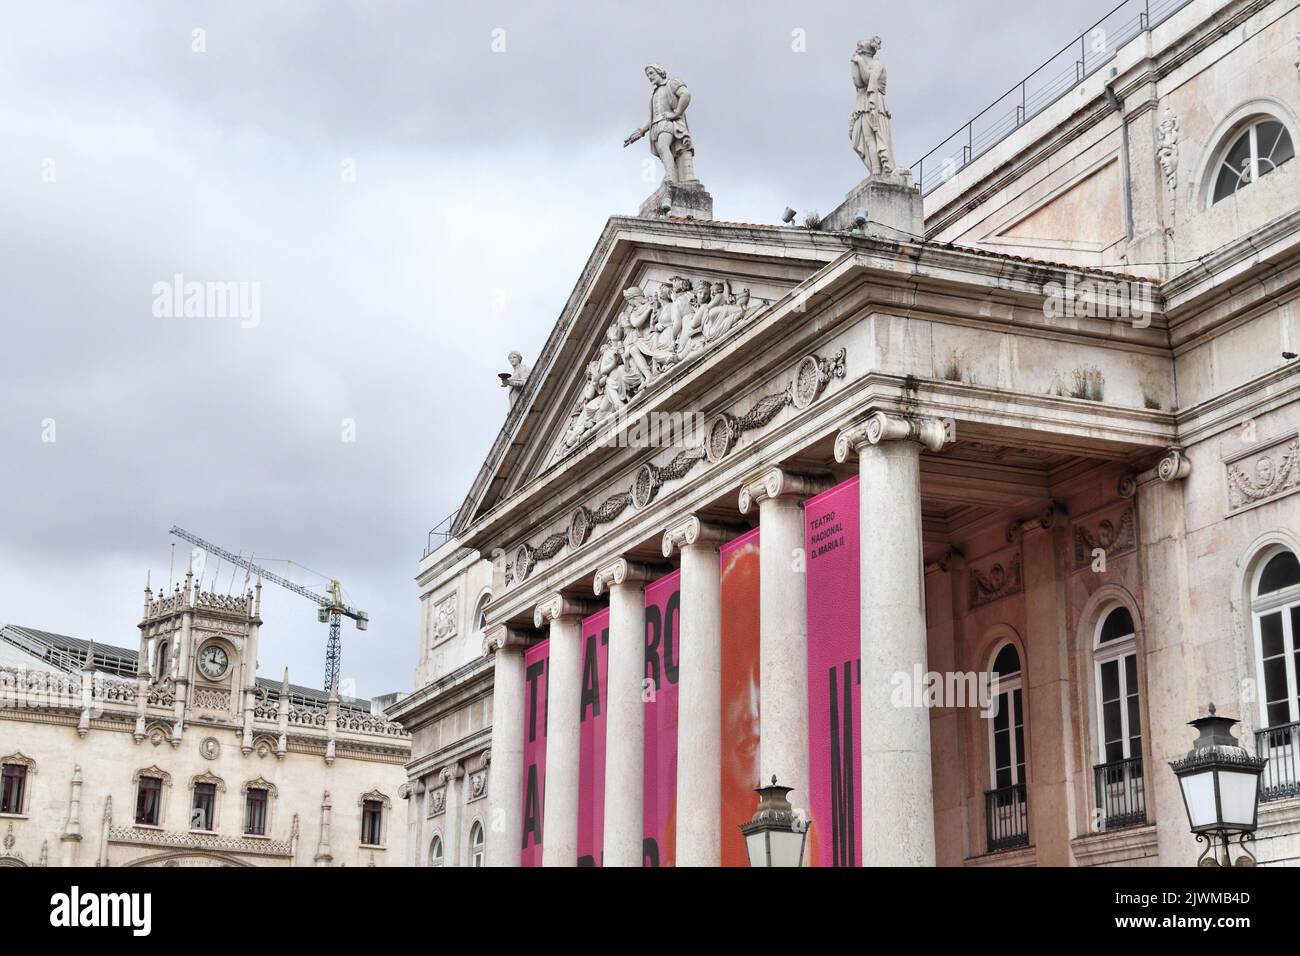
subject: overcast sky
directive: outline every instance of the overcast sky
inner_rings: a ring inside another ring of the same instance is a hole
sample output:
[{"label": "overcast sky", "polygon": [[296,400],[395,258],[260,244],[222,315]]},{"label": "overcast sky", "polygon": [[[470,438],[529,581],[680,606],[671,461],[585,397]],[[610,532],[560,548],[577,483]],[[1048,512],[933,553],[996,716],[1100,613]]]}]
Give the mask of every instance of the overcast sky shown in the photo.
[{"label": "overcast sky", "polygon": [[[343,675],[361,696],[410,687],[418,650],[417,567],[429,528],[458,506],[506,414],[497,375],[512,347],[534,361],[608,215],[632,213],[656,183],[645,181],[646,143],[621,149],[622,137],[645,121],[649,89],[641,67],[658,61],[689,84],[697,169],[722,219],[774,223],[785,206],[829,212],[865,174],[846,137],[853,92],[847,66],[856,39],[881,34],[898,157],[909,165],[1103,14],[1110,0],[926,0],[922,2],[353,2],[0,0],[0,310],[0,620],[134,648],[146,572],[165,580],[174,523],[234,551],[253,554],[306,585],[324,585],[297,564],[341,578],[352,604],[371,612],[369,632],[344,631]],[[325,633],[309,601],[268,587],[259,672],[320,687]],[[185,281],[238,282],[258,308],[226,318],[169,317],[155,285]]]}]

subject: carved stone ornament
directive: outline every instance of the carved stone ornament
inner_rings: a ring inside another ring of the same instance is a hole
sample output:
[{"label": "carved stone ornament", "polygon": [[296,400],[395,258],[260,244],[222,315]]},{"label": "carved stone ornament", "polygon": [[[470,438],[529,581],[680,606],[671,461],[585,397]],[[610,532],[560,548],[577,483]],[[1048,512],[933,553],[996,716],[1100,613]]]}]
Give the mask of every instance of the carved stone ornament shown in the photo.
[{"label": "carved stone ornament", "polygon": [[1174,446],[1169,449],[1155,467],[1144,473],[1129,473],[1120,477],[1117,487],[1117,494],[1124,499],[1134,497],[1140,484],[1154,480],[1169,482],[1183,480],[1190,474],[1191,465],[1180,447]]},{"label": "carved stone ornament", "polygon": [[485,767],[472,773],[469,778],[469,788],[468,801],[471,802],[485,798],[487,795],[488,777],[488,769]]},{"label": "carved stone ornament", "polygon": [[1226,471],[1228,494],[1228,511],[1230,515],[1288,494],[1300,489],[1300,464],[1296,463],[1300,451],[1300,439],[1293,435],[1269,443],[1265,443],[1227,462]]},{"label": "carved stone ornament", "polygon": [[752,301],[748,287],[733,291],[729,279],[704,277],[689,278],[678,275],[647,288],[631,287],[624,291],[625,306],[608,326],[597,356],[588,363],[583,391],[570,414],[565,432],[552,460],[560,460],[608,422],[621,416],[631,403],[661,379],[714,348],[716,344],[770,305],[767,300]]},{"label": "carved stone ornament", "polygon": [[1135,551],[1137,546],[1137,529],[1134,507],[1130,504],[1117,511],[1111,508],[1106,514],[1090,518],[1086,516],[1073,524],[1073,571],[1077,572],[1091,568],[1094,558],[1094,551],[1101,548],[1107,561]]},{"label": "carved stone ornament", "polygon": [[1170,107],[1166,106],[1159,127],[1159,137],[1157,145],[1157,154],[1165,182],[1169,216],[1172,221],[1176,210],[1176,195],[1178,183],[1179,137],[1179,121]]},{"label": "carved stone ornament", "polygon": [[[582,504],[571,515],[566,531],[553,533],[535,546],[525,542],[518,546],[506,568],[507,586],[526,581],[540,562],[552,558],[565,547],[575,549],[585,544],[596,527],[613,521],[631,505],[641,510],[651,504],[666,484],[684,479],[700,462],[718,463],[728,455],[745,432],[765,427],[788,405],[804,411],[821,396],[832,379],[844,379],[846,372],[846,350],[842,348],[828,359],[811,353],[803,357],[796,366],[792,379],[781,391],[762,396],[742,415],[723,413],[714,416],[706,423],[702,444],[682,450],[666,465],[644,464],[634,473],[631,485],[612,494],[594,509]],[[933,444],[932,428],[925,426],[923,439]],[[938,441],[941,446],[944,425],[940,424]]]},{"label": "carved stone ornament", "polygon": [[969,584],[970,606],[972,610],[1023,591],[1023,581],[1020,550],[1017,546],[969,564]]},{"label": "carved stone ornament", "polygon": [[198,784],[211,784],[220,792],[225,792],[226,786],[223,779],[209,772],[206,771],[192,777],[189,784],[189,790],[193,791]]},{"label": "carved stone ornament", "polygon": [[434,641],[439,641],[455,636],[457,629],[457,595],[453,592],[436,603],[432,610],[432,633]]},{"label": "carved stone ornament", "polygon": [[920,416],[873,410],[866,418],[844,428],[836,437],[834,452],[837,462],[846,463],[853,453],[859,453],[866,447],[880,444],[885,441],[916,441],[928,450],[936,453],[952,440],[952,422]]},{"label": "carved stone ornament", "polygon": [[199,748],[201,756],[208,760],[215,760],[220,756],[221,748],[220,742],[215,737],[206,737],[200,744]]}]

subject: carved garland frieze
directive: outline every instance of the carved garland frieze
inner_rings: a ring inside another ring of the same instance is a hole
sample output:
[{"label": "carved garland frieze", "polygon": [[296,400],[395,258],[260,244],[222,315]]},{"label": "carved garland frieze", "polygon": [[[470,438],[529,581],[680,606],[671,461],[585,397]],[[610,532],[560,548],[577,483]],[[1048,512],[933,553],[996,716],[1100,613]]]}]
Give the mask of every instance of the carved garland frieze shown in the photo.
[{"label": "carved garland frieze", "polygon": [[683,478],[703,460],[715,465],[728,455],[744,433],[767,426],[787,405],[804,411],[819,398],[833,378],[844,378],[846,371],[846,350],[842,348],[828,359],[812,354],[802,358],[795,370],[793,380],[780,391],[760,397],[742,416],[723,413],[714,416],[705,426],[703,444],[683,450],[665,465],[643,464],[634,475],[631,486],[612,494],[594,509],[579,505],[571,517],[567,532],[554,532],[535,546],[525,542],[519,545],[505,570],[506,585],[526,581],[541,560],[549,560],[566,547],[575,549],[585,544],[596,526],[612,522],[631,505],[641,510],[651,504],[665,485]]},{"label": "carved garland frieze", "polygon": [[1300,489],[1300,469],[1297,465],[1297,458],[1300,453],[1300,438],[1289,436],[1237,457],[1225,464],[1228,489],[1228,514],[1233,514]]},{"label": "carved garland frieze", "polygon": [[1118,512],[1111,511],[1099,520],[1083,518],[1073,524],[1073,571],[1077,572],[1091,568],[1097,550],[1101,549],[1107,561],[1137,550],[1137,532],[1134,508],[1130,504]]},{"label": "carved garland frieze", "polygon": [[1018,547],[1011,550],[1006,550],[971,564],[969,570],[969,584],[970,606],[972,610],[992,603],[1003,598],[1019,593],[1023,590],[1023,581],[1020,551]]}]

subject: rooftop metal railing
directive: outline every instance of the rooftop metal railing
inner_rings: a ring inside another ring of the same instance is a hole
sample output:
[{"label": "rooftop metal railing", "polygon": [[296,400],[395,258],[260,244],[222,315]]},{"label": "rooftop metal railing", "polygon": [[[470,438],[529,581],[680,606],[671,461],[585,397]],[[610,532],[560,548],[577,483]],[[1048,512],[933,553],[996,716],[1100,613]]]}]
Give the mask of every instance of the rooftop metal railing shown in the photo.
[{"label": "rooftop metal railing", "polygon": [[911,166],[915,180],[925,195],[938,188],[964,167],[984,154],[1112,60],[1119,49],[1136,37],[1162,23],[1191,0],[1125,0],[1092,26]]},{"label": "rooftop metal railing", "polygon": [[436,524],[428,533],[426,546],[421,559],[426,558],[449,540],[452,536],[452,525],[459,512],[458,508]]}]

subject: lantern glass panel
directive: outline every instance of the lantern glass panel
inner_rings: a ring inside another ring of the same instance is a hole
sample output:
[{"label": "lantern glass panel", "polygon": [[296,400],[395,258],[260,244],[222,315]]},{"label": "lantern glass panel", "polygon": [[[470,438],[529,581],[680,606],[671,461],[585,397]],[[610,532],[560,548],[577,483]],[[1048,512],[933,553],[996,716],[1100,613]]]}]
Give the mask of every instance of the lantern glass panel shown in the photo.
[{"label": "lantern glass panel", "polygon": [[1224,825],[1232,827],[1252,827],[1255,822],[1256,796],[1259,778],[1258,774],[1221,770],[1218,773],[1221,805]]},{"label": "lantern glass panel", "polygon": [[1185,800],[1191,826],[1193,830],[1216,826],[1218,822],[1214,780],[1215,774],[1213,770],[1207,769],[1191,773],[1184,774],[1179,778]]}]

